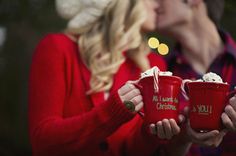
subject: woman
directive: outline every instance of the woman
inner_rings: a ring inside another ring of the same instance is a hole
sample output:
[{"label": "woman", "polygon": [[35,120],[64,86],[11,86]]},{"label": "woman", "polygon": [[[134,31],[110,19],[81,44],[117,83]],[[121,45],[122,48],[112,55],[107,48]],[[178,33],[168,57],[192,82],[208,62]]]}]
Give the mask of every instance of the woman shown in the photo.
[{"label": "woman", "polygon": [[[129,80],[134,80],[138,79],[141,72],[153,66],[158,66],[161,70],[165,70],[165,65],[162,59],[156,55],[148,52],[142,33],[153,30],[156,22],[156,11],[158,7],[155,1],[143,0],[100,0],[99,2],[95,0],[57,0],[56,4],[59,14],[68,20],[68,24],[65,33],[51,34],[47,35],[39,44],[36,49],[32,62],[29,86],[29,117],[30,137],[34,155],[81,155],[110,155],[150,155],[158,146],[158,139],[148,134],[141,118],[136,114],[143,106],[142,98],[139,90],[135,88],[133,84],[125,83]],[[131,101],[134,106],[133,110],[128,109],[126,101]]]}]

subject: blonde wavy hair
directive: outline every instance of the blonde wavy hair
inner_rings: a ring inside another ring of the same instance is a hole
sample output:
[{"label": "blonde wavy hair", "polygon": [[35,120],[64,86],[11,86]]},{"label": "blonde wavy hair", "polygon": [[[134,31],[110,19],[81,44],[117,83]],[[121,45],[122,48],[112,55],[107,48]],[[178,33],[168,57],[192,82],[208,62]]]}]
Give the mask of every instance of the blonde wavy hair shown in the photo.
[{"label": "blonde wavy hair", "polygon": [[97,92],[104,91],[108,91],[112,87],[113,83],[113,76],[118,70],[120,66],[125,60],[123,53],[126,50],[126,55],[134,61],[139,68],[143,71],[149,68],[149,64],[147,59],[145,59],[148,52],[149,51],[144,42],[144,39],[141,31],[141,27],[145,20],[146,16],[146,12],[143,6],[143,0],[113,0],[106,9],[103,16],[97,21],[93,24],[87,27],[83,33],[81,33],[78,42],[80,49],[80,54],[85,63],[91,72],[90,87],[92,88],[86,93],[91,94]]}]

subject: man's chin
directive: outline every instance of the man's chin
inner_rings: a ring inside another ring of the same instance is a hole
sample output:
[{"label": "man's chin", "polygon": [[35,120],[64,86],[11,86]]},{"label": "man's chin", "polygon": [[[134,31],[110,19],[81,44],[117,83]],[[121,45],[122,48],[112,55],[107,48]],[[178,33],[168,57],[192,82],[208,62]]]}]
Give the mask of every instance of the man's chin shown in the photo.
[{"label": "man's chin", "polygon": [[165,33],[163,34],[171,32],[175,26],[175,25],[176,24],[172,23],[166,21],[162,23],[161,22],[159,23],[157,22],[156,26],[156,30],[160,32],[161,33]]}]

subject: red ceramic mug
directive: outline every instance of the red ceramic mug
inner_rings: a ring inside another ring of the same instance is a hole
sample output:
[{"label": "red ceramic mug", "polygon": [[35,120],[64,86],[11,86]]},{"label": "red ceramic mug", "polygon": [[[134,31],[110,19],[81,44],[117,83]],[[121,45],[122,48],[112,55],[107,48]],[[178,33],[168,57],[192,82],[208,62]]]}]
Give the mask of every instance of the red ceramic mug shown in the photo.
[{"label": "red ceramic mug", "polygon": [[191,128],[199,132],[205,132],[213,130],[220,130],[224,127],[223,126],[221,119],[221,115],[223,112],[225,107],[228,102],[229,98],[233,96],[235,93],[235,91],[231,92],[229,92],[229,85],[227,84],[222,83],[206,82],[187,82],[188,96],[189,97],[190,109],[189,115],[190,123]]},{"label": "red ceramic mug", "polygon": [[158,90],[155,89],[155,84],[154,86],[155,81],[153,76],[149,76],[142,79],[136,85],[140,90],[143,98],[144,106],[144,116],[143,116],[147,123],[155,123],[164,119],[175,119],[177,123],[178,121],[179,107],[179,96],[181,89],[180,90],[181,87],[182,79],[176,76],[158,76]]}]

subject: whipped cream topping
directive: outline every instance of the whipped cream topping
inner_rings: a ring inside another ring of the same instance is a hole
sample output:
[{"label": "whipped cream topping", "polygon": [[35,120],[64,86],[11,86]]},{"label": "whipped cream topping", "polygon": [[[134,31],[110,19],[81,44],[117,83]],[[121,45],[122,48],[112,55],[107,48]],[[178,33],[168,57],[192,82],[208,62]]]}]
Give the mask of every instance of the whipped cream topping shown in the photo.
[{"label": "whipped cream topping", "polygon": [[154,72],[156,71],[160,71],[159,70],[156,66],[154,67],[153,67],[149,69],[144,72],[141,73],[141,79],[145,78],[146,77],[154,76]]},{"label": "whipped cream topping", "polygon": [[173,75],[172,72],[168,71],[160,71],[158,67],[155,66],[151,68],[142,73],[141,74],[140,80],[141,79],[148,77],[152,77],[153,75],[154,81],[154,88],[155,92],[158,92],[159,91],[158,82],[158,77],[161,76],[171,76]]},{"label": "whipped cream topping", "polygon": [[160,71],[159,74],[159,76],[173,76],[173,73],[169,71]]},{"label": "whipped cream topping", "polygon": [[146,77],[154,76],[155,74],[155,73],[159,75],[160,76],[171,76],[174,74],[172,72],[168,71],[160,71],[158,67],[155,66],[151,68],[142,73],[141,74],[141,79],[145,78]]},{"label": "whipped cream topping", "polygon": [[221,77],[215,73],[211,72],[204,74],[202,78],[203,80],[203,82],[212,82],[219,83],[223,83],[223,82]]}]

